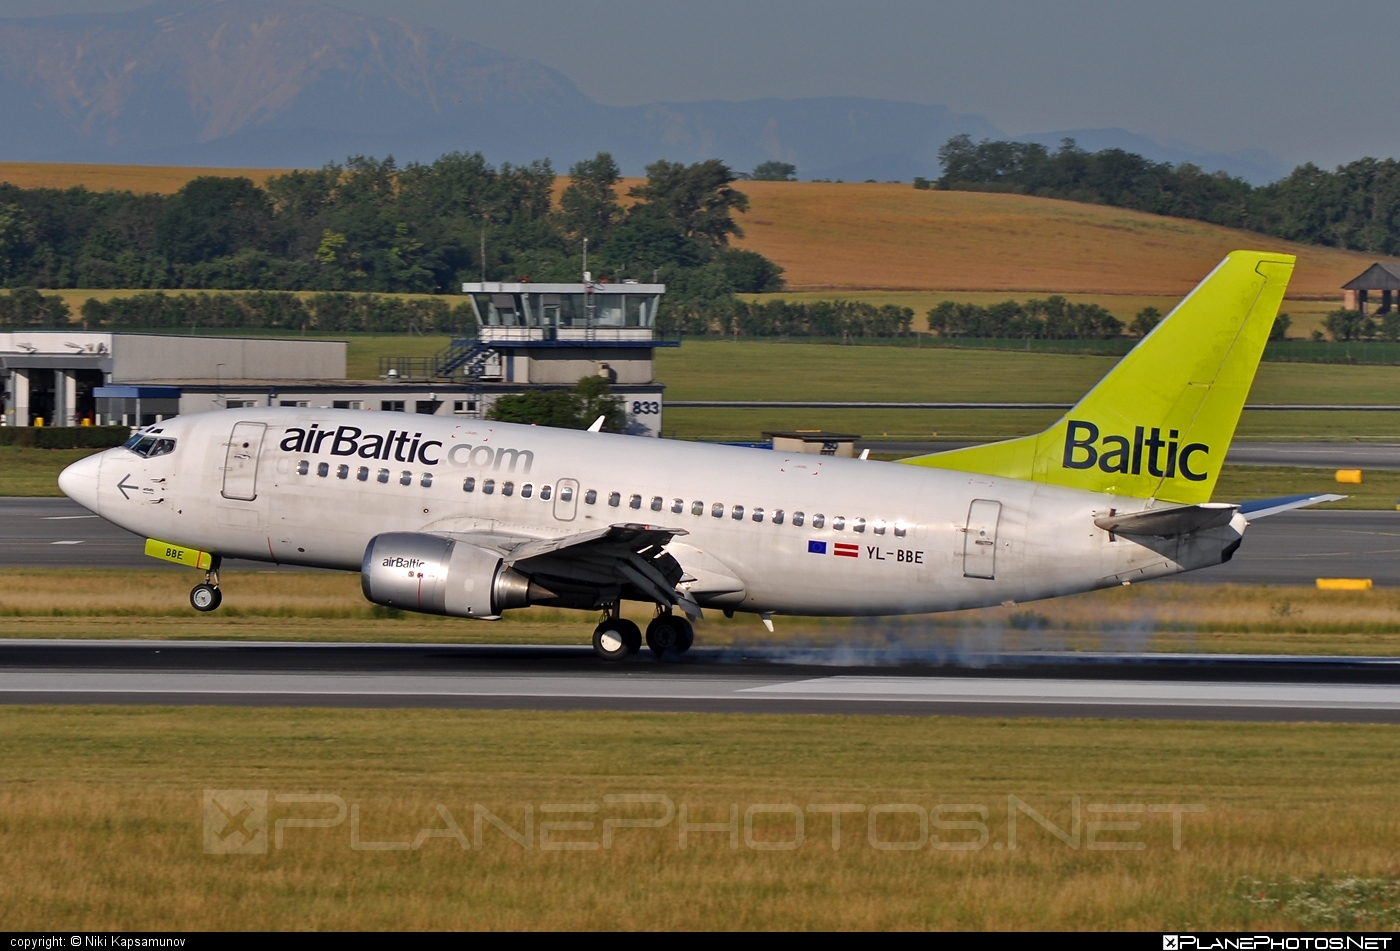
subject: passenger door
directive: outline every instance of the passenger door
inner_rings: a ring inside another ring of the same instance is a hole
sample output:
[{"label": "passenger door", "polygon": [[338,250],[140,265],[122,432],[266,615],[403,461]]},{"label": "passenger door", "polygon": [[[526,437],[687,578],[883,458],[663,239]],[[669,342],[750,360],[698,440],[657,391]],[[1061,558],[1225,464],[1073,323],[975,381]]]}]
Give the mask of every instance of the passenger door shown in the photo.
[{"label": "passenger door", "polygon": [[256,499],[256,480],[259,455],[267,424],[259,422],[239,422],[234,425],[228,444],[224,470],[222,494],[224,498],[236,500],[249,501]]},{"label": "passenger door", "polygon": [[979,499],[971,502],[964,538],[964,575],[971,578],[994,579],[998,528],[1001,506],[997,501]]},{"label": "passenger door", "polygon": [[572,521],[576,516],[578,502],[579,484],[575,479],[563,479],[558,481],[555,488],[554,515],[557,520],[564,521]]}]

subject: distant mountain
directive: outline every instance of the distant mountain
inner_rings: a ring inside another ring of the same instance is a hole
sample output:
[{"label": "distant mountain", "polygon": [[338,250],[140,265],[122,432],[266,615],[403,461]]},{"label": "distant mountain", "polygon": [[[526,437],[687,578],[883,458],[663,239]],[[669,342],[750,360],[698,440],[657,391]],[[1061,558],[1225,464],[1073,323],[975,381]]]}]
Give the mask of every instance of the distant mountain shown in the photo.
[{"label": "distant mountain", "polygon": [[1257,185],[1266,184],[1288,175],[1293,168],[1285,161],[1262,150],[1222,153],[1203,151],[1183,145],[1162,144],[1151,138],[1119,128],[1097,128],[1053,131],[1019,136],[1014,141],[1039,143],[1053,149],[1058,148],[1063,138],[1074,138],[1079,147],[1091,152],[1114,148],[1141,155],[1154,161],[1176,164],[1191,163],[1208,172],[1221,170]]},{"label": "distant mountain", "polygon": [[738,170],[747,170],[764,161],[776,159],[797,165],[801,178],[910,180],[916,175],[938,175],[937,151],[950,137],[964,132],[978,138],[1003,134],[980,116],[956,115],[944,107],[858,98],[836,97],[793,100],[763,99],[737,102],[717,101],[654,104],[617,111],[638,117],[623,127],[638,129],[638,137],[625,139],[624,157],[633,163],[661,158],[691,161],[720,156]]},{"label": "distant mountain", "polygon": [[[119,14],[0,19],[0,160],[115,162],[255,167],[315,167],[356,153],[425,162],[451,150],[482,151],[490,161],[521,163],[548,156],[560,170],[603,149],[611,152],[628,175],[659,158],[690,162],[718,156],[741,172],[771,158],[794,163],[801,178],[903,180],[940,174],[936,151],[953,134],[1003,139],[1004,134],[981,116],[955,114],[944,107],[855,98],[689,102],[614,108],[592,102],[566,76],[541,64],[395,18],[359,16],[314,0],[162,0],[149,6]],[[1256,179],[1242,157],[1199,156],[1118,130],[1082,130],[1025,138],[1054,145],[1067,133],[1089,149],[1108,142],[1161,159],[1223,168]]]},{"label": "distant mountain", "polygon": [[361,143],[388,152],[397,138],[436,133],[445,146],[472,147],[468,130],[510,124],[513,141],[541,150],[549,143],[548,126],[592,105],[566,77],[543,66],[395,19],[355,16],[313,0],[165,0],[128,13],[0,20],[0,127],[8,129],[0,149],[8,159],[87,159],[157,161],[240,155],[266,165],[322,163]]}]

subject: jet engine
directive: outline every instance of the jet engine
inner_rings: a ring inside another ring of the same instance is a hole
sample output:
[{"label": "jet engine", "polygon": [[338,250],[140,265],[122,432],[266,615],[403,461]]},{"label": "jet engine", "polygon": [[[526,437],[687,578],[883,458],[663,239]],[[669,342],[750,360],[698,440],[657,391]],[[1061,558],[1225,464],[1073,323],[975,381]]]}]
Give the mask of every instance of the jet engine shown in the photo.
[{"label": "jet engine", "polygon": [[547,600],[555,595],[530,581],[529,577],[504,564],[499,554],[468,543],[422,533],[383,533],[371,539],[362,561],[362,587],[365,597],[373,603],[416,612],[471,618],[495,618],[505,609],[527,607],[535,600]]}]

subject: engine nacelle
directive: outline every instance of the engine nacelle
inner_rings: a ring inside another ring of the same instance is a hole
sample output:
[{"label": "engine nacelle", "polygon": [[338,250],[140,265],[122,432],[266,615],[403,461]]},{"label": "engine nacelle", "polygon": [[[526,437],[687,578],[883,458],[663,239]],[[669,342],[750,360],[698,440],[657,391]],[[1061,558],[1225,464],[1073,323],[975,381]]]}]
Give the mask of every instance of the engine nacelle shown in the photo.
[{"label": "engine nacelle", "polygon": [[[362,590],[370,602],[410,611],[469,618],[498,617],[503,610],[531,605],[531,583],[529,577],[503,564],[502,558],[496,553],[471,544],[422,533],[384,533],[373,538],[366,549],[362,565]],[[539,595],[550,594],[537,587]]]}]

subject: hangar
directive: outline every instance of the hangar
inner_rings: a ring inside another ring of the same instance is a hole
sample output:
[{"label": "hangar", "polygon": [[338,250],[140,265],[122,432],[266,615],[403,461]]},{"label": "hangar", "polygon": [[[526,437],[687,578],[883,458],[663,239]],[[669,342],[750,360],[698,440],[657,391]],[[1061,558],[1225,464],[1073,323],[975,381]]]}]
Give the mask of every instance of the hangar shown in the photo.
[{"label": "hangar", "polygon": [[77,330],[0,332],[0,380],[4,393],[3,426],[148,425],[174,415],[248,406],[302,406],[481,417],[500,396],[542,389],[570,389],[582,376],[605,375],[626,406],[629,433],[660,436],[663,386],[653,379],[653,349],[680,343],[655,339],[655,314],[664,285],[522,284],[465,284],[479,318],[478,336],[456,340],[432,357],[383,357],[378,380],[347,380],[347,341],[322,339],[95,332]]}]

